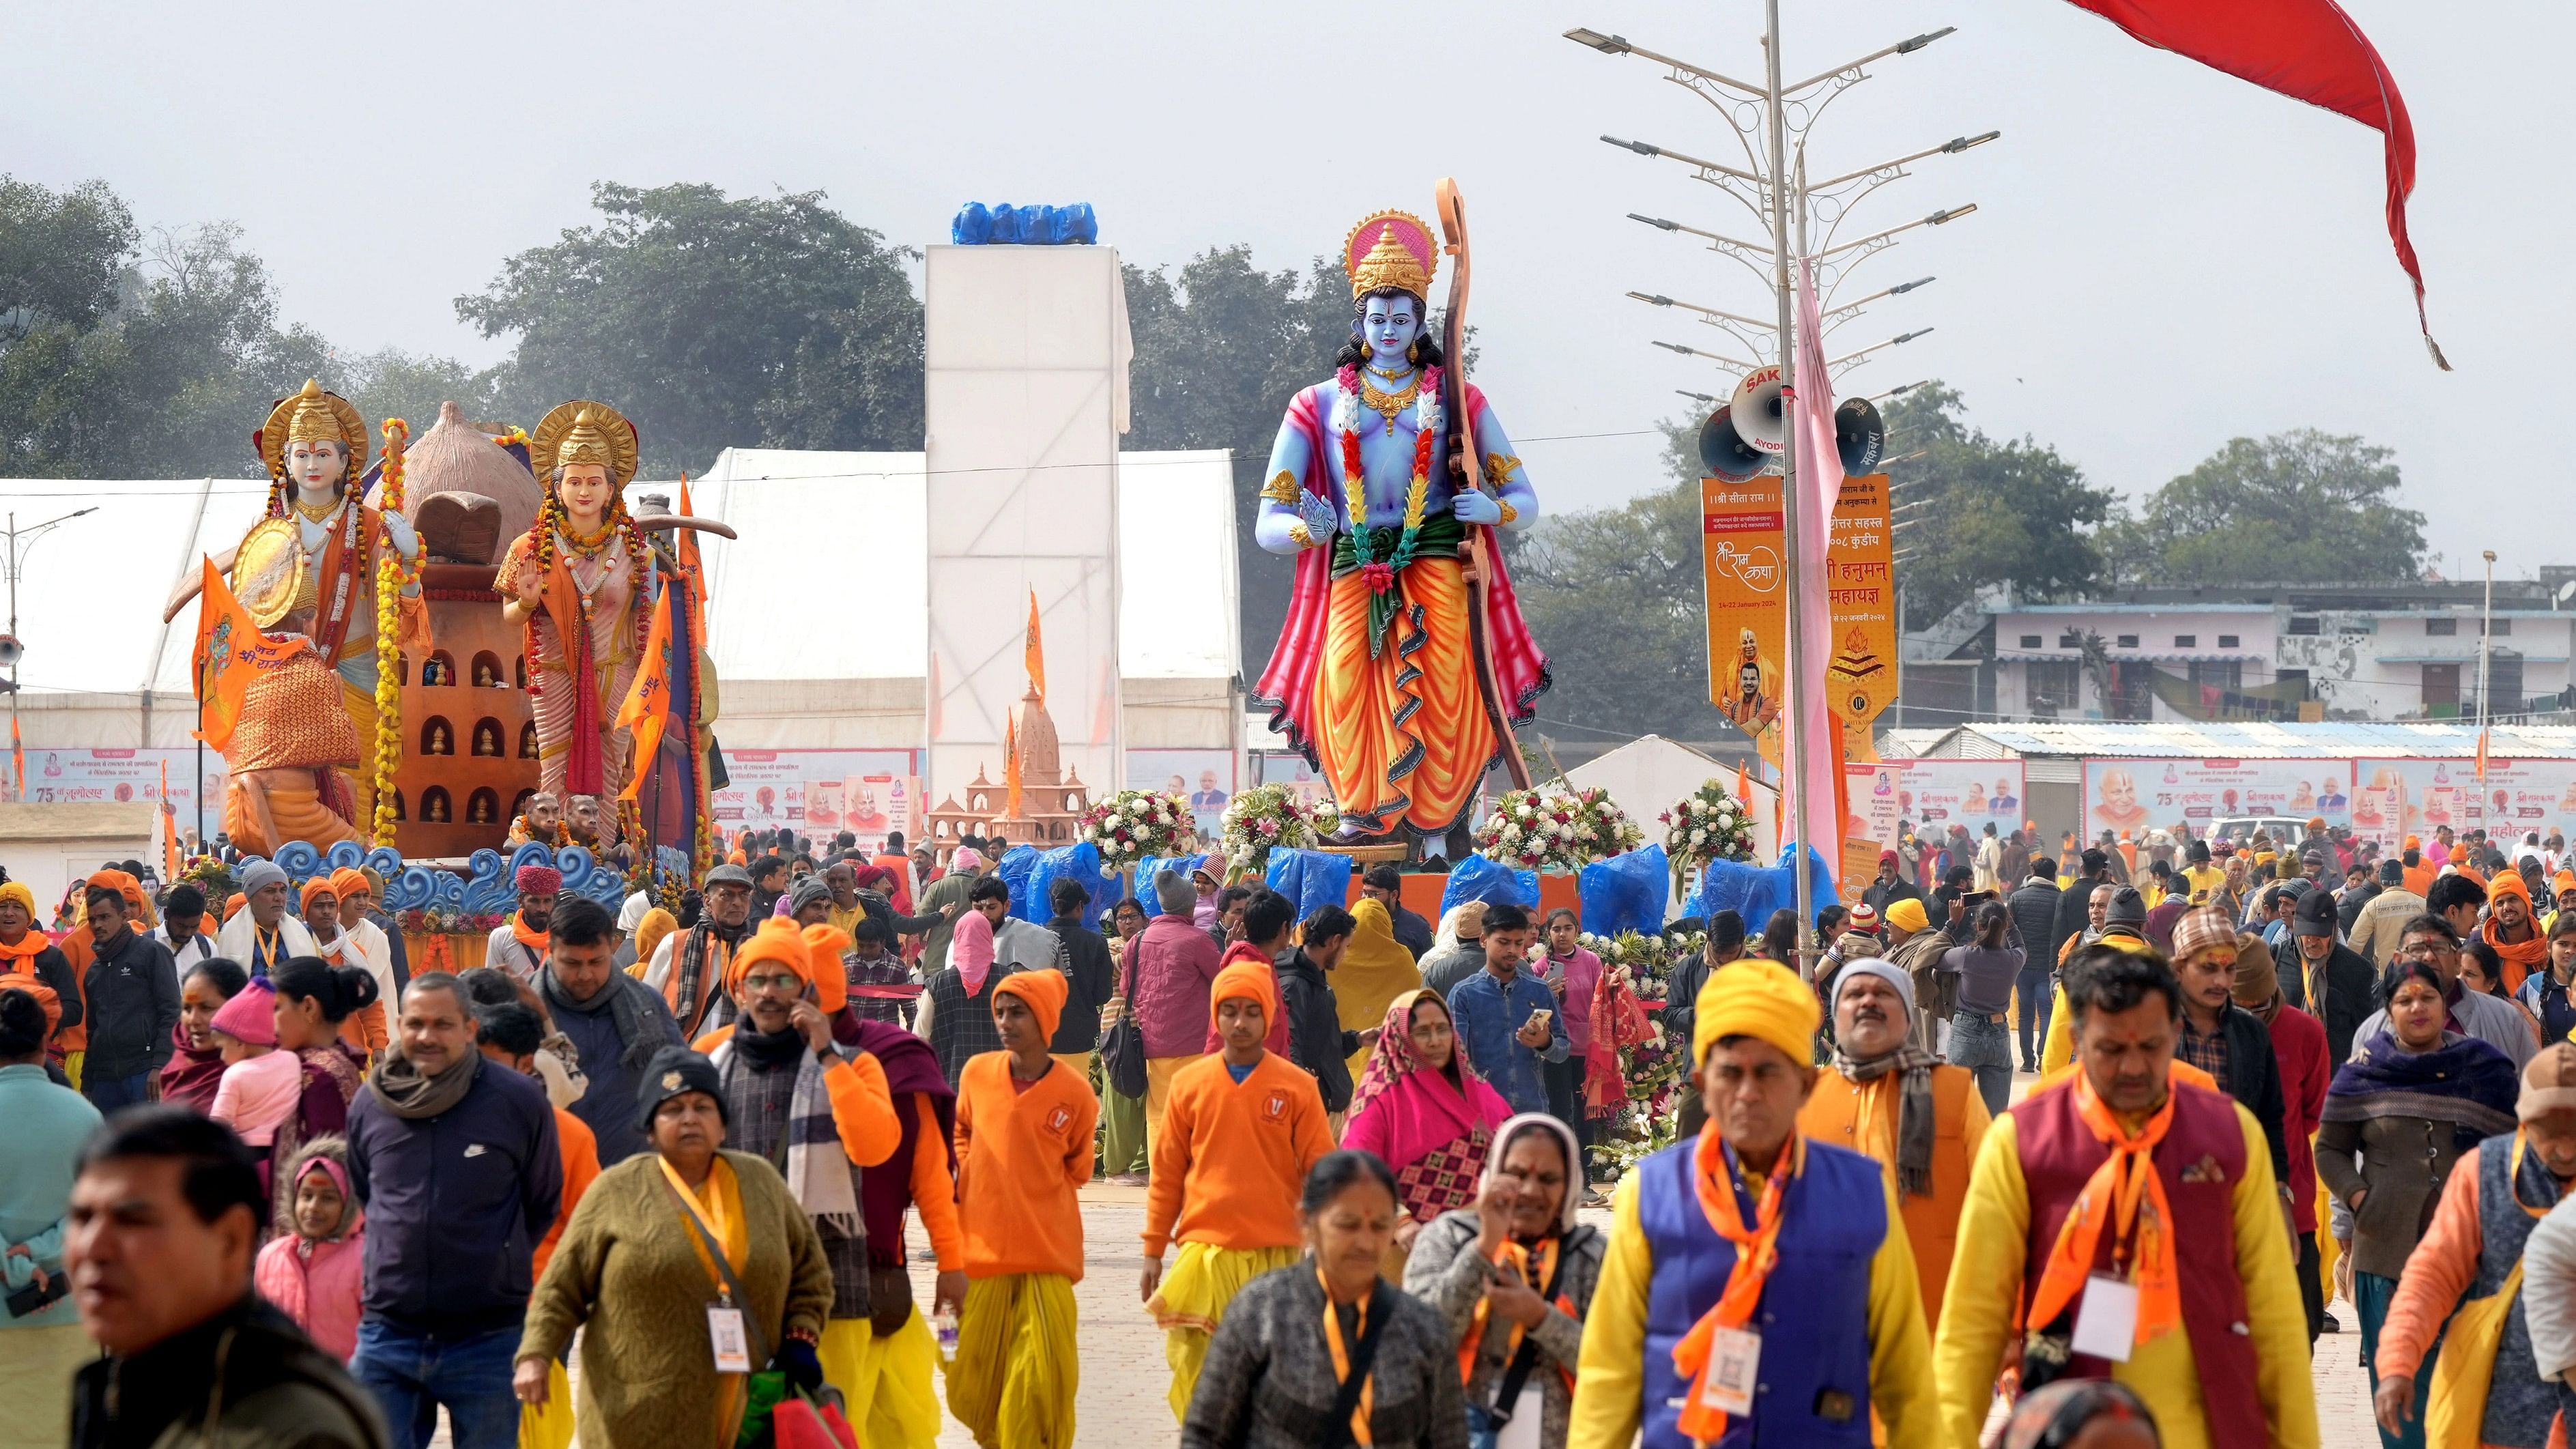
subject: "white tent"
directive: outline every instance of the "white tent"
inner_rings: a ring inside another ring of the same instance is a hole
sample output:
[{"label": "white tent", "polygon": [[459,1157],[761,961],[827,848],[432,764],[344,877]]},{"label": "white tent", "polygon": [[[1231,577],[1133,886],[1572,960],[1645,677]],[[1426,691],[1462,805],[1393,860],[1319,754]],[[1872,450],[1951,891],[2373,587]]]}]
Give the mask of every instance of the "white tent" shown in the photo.
[{"label": "white tent", "polygon": [[[1577,788],[1601,788],[1646,831],[1649,842],[1661,840],[1662,826],[1657,817],[1711,778],[1725,780],[1732,789],[1733,767],[1688,746],[1651,733],[1620,746],[1566,772],[1566,779]],[[1775,788],[1749,774],[1756,858],[1764,863],[1775,859],[1779,848],[1772,818]]]}]

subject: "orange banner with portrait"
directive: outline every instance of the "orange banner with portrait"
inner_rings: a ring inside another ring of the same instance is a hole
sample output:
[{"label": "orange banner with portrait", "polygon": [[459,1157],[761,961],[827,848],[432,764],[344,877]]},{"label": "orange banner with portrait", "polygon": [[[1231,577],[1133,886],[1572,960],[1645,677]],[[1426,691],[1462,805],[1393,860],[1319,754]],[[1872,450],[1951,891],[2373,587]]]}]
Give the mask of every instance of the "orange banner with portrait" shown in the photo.
[{"label": "orange banner with portrait", "polygon": [[1873,720],[1894,702],[1898,691],[1898,652],[1888,479],[1883,473],[1844,479],[1829,534],[1824,581],[1833,637],[1826,665],[1831,710],[1845,722],[1847,732],[1867,741]]},{"label": "orange banner with portrait", "polygon": [[1781,714],[1785,701],[1785,513],[1782,482],[1778,477],[1761,477],[1741,483],[1702,479],[1703,549],[1710,697],[1717,709],[1754,741],[1761,756],[1776,768],[1781,760]]}]

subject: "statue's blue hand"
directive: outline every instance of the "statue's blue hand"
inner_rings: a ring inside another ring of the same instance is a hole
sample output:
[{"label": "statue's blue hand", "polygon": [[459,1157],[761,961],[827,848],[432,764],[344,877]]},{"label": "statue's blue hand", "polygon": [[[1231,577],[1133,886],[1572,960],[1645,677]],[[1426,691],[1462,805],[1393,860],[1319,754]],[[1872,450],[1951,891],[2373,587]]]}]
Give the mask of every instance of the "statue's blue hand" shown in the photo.
[{"label": "statue's blue hand", "polygon": [[1320,545],[1328,543],[1338,530],[1338,515],[1333,503],[1319,495],[1309,492],[1300,492],[1297,507],[1300,519],[1314,543]]},{"label": "statue's blue hand", "polygon": [[1457,494],[1451,501],[1451,511],[1462,523],[1482,525],[1497,524],[1501,518],[1501,507],[1499,501],[1491,495],[1480,491],[1469,491]]}]

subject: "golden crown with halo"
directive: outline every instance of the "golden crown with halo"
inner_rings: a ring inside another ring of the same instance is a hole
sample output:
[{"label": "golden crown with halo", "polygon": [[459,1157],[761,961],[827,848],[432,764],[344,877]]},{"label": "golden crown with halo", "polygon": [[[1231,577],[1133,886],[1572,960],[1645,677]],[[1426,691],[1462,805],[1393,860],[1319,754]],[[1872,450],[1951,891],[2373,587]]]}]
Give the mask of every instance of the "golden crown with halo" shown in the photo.
[{"label": "golden crown with halo", "polygon": [[301,390],[278,401],[254,438],[272,480],[285,474],[284,451],[291,442],[333,442],[341,444],[345,453],[344,484],[356,484],[365,470],[371,453],[369,433],[357,409],[344,398],[319,388],[318,380],[309,378]]},{"label": "golden crown with halo", "polygon": [[1346,236],[1343,250],[1354,301],[1378,291],[1396,289],[1426,300],[1437,271],[1439,251],[1426,224],[1417,216],[1398,210],[1385,210],[1364,217]]},{"label": "golden crown with halo", "polygon": [[615,409],[601,402],[577,400],[562,404],[549,411],[535,429],[531,441],[531,465],[539,481],[550,486],[557,469],[578,464],[597,464],[607,467],[612,483],[621,488],[634,477],[638,464],[638,438],[631,422]]}]

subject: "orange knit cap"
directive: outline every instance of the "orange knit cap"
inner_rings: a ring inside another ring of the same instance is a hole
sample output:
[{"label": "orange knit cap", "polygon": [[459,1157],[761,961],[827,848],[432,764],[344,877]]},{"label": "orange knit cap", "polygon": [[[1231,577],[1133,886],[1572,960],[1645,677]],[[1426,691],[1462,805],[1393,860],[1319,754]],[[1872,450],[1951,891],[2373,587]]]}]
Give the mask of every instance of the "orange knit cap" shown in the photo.
[{"label": "orange knit cap", "polygon": [[2490,898],[2498,894],[2510,893],[2521,898],[2527,913],[2531,902],[2529,889],[2517,870],[2505,870],[2497,873],[2487,884]]},{"label": "orange knit cap", "polygon": [[796,924],[789,917],[770,917],[761,921],[758,928],[736,951],[727,966],[723,985],[728,993],[738,992],[751,967],[760,962],[772,962],[783,965],[810,985],[814,979],[812,954]]},{"label": "orange knit cap", "polygon": [[1019,997],[1036,1018],[1043,1034],[1051,1043],[1069,994],[1069,983],[1061,971],[1049,968],[1014,973],[1001,979],[992,989],[996,997],[1007,994]]},{"label": "orange knit cap", "polygon": [[2576,870],[2562,868],[2553,875],[2550,882],[2554,894],[2559,894],[2576,889]]},{"label": "orange knit cap", "polygon": [[1279,1017],[1275,969],[1261,962],[1239,960],[1220,971],[1212,984],[1210,995],[1211,1021],[1215,1020],[1218,1006],[1228,999],[1249,999],[1263,1007],[1265,1025]]},{"label": "orange knit cap", "polygon": [[139,882],[133,875],[121,870],[108,869],[92,874],[85,882],[86,887],[114,889],[122,896],[131,912],[140,912],[145,904]]},{"label": "orange knit cap", "polygon": [[222,910],[222,919],[227,922],[246,905],[246,894],[234,891],[227,899]]},{"label": "orange knit cap", "polygon": [[300,889],[299,898],[300,910],[310,916],[315,898],[319,895],[332,895],[336,906],[337,893],[332,876],[318,874],[307,879]]},{"label": "orange knit cap", "polygon": [[363,872],[357,868],[343,867],[332,871],[329,877],[330,887],[335,897],[344,902],[352,895],[361,892],[373,893],[373,887]]},{"label": "orange knit cap", "polygon": [[807,949],[811,972],[809,980],[814,988],[817,1008],[827,1016],[837,1014],[847,1003],[847,976],[842,964],[843,953],[850,949],[853,940],[847,933],[827,923],[817,923],[803,928],[801,937]]}]

